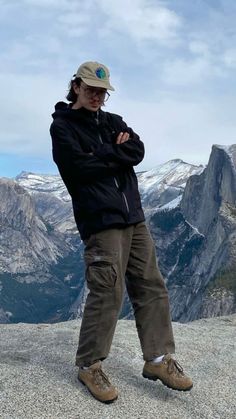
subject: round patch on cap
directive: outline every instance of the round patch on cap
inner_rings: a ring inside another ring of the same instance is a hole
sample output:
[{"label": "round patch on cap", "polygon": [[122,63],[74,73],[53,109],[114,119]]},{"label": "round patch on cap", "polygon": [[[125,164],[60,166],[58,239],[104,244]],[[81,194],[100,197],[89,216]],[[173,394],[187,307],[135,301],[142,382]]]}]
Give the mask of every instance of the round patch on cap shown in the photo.
[{"label": "round patch on cap", "polygon": [[104,69],[105,68],[99,67],[98,67],[95,72],[96,76],[100,79],[102,79],[106,78],[106,73]]}]

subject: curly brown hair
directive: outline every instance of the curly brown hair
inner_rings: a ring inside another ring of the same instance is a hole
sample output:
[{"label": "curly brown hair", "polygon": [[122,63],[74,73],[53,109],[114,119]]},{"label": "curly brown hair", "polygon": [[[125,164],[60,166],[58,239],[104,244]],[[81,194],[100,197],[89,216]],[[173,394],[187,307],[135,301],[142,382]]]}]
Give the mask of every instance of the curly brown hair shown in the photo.
[{"label": "curly brown hair", "polygon": [[74,90],[73,85],[74,84],[75,84],[79,87],[81,83],[82,79],[79,77],[75,77],[77,78],[73,78],[69,83],[68,87],[68,93],[66,97],[66,99],[74,104],[77,100],[77,95]]}]

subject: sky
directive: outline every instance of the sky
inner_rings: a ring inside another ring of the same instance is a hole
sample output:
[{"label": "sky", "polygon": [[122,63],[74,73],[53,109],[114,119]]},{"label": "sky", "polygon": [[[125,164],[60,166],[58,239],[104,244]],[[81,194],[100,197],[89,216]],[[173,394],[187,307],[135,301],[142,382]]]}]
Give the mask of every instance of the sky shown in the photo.
[{"label": "sky", "polygon": [[137,170],[148,170],[177,157],[192,164],[207,164],[213,144],[228,145],[236,143],[236,4],[235,0],[41,0],[0,0],[0,89],[1,93],[0,110],[0,176],[13,177],[23,171],[38,173],[58,173],[51,156],[51,142],[49,131],[54,104],[58,101],[65,100],[69,82],[81,63],[85,61],[98,61],[108,66],[111,74],[111,83],[115,88],[104,110],[120,114],[145,143],[146,152],[143,162],[138,166]]}]

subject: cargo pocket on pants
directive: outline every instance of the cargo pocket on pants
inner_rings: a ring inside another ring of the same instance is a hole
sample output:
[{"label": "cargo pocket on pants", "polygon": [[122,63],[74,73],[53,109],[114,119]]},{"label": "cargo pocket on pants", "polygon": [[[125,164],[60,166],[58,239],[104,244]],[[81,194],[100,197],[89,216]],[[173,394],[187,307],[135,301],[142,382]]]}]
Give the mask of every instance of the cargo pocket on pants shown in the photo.
[{"label": "cargo pocket on pants", "polygon": [[85,255],[86,269],[86,278],[89,289],[94,288],[92,289],[110,288],[114,288],[117,280],[117,258],[116,254],[111,256],[103,255]]}]

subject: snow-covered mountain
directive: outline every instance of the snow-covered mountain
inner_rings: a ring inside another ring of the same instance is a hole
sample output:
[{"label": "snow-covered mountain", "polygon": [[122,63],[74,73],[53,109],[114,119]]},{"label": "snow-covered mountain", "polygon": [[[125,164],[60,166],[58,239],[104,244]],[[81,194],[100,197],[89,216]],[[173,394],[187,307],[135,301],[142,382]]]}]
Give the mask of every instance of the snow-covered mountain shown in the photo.
[{"label": "snow-covered mountain", "polygon": [[164,207],[167,208],[173,208],[179,204],[188,178],[193,175],[199,175],[204,169],[203,165],[198,166],[189,164],[179,159],[176,159],[160,165],[153,169],[138,175],[139,188],[142,199],[142,203],[146,211],[146,214],[151,214],[157,210]]},{"label": "snow-covered mountain", "polygon": [[[179,159],[175,159],[163,164],[159,165],[155,168],[145,172],[137,173],[138,180],[143,206],[146,211],[158,209],[168,205],[172,207],[177,205],[180,201],[188,178],[192,175],[201,173],[204,169],[203,165],[197,166],[186,163]],[[44,194],[44,199],[48,196],[55,198],[61,201],[64,205],[69,203],[69,207],[65,207],[71,209],[71,199],[59,175],[43,175],[26,172],[22,172],[16,177],[16,181],[32,195],[36,196],[36,202],[40,201],[40,194]],[[41,203],[38,208],[42,216],[46,217],[48,221],[57,222],[49,211],[50,204],[45,202],[45,204]],[[71,214],[67,214],[67,223],[71,215],[70,224],[74,224],[72,210]]]},{"label": "snow-covered mountain", "polygon": [[62,180],[59,175],[50,175],[44,174],[46,175],[37,174],[23,171],[14,179],[31,194],[42,192],[43,193],[51,193],[57,198],[64,202],[70,202],[70,197],[66,189]]},{"label": "snow-covered mountain", "polygon": [[[235,176],[236,146],[226,147],[214,146],[207,167],[192,165],[177,159],[158,166],[150,171],[137,173],[143,206],[155,241],[161,269],[166,279],[170,294],[173,320],[185,321],[208,315],[228,314],[236,310],[236,295],[234,275],[236,263],[236,206],[236,185]],[[82,314],[85,298],[87,291],[84,284],[84,267],[82,257],[83,247],[74,222],[70,198],[59,175],[45,175],[23,172],[14,180],[0,179],[0,192],[2,198],[0,202],[0,322],[10,322],[27,321],[32,322],[45,321],[49,322],[70,319]],[[132,310],[126,297],[121,316],[132,319]]]},{"label": "snow-covered mountain", "polygon": [[16,182],[26,190],[34,199],[37,210],[40,216],[54,228],[63,233],[77,233],[72,210],[71,199],[59,175],[43,175],[26,172],[22,172],[15,178]]}]

